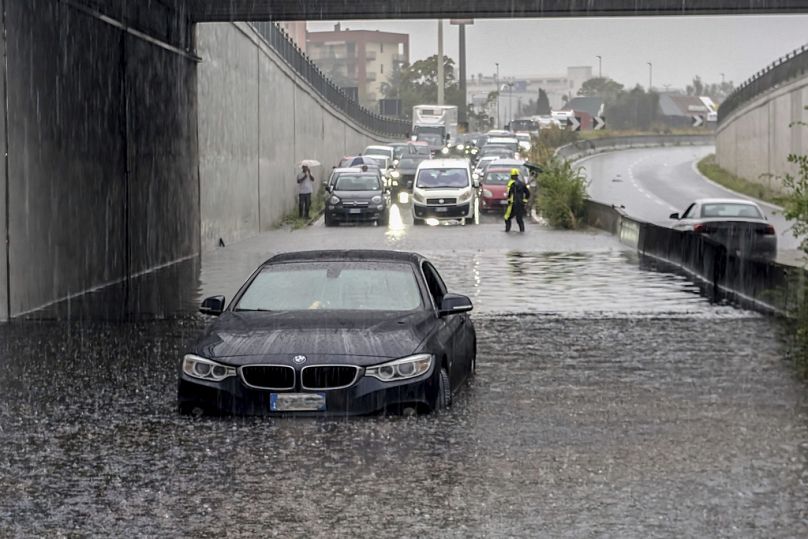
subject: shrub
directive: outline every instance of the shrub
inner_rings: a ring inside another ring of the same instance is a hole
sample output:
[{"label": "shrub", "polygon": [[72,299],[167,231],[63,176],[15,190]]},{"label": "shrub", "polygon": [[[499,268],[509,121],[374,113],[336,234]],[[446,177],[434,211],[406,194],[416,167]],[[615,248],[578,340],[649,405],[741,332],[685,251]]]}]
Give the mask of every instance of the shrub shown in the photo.
[{"label": "shrub", "polygon": [[564,159],[553,157],[544,162],[544,169],[539,178],[539,191],[537,199],[537,209],[553,228],[574,229],[579,227],[583,221],[587,188],[587,181],[581,168],[574,168],[571,162]]}]

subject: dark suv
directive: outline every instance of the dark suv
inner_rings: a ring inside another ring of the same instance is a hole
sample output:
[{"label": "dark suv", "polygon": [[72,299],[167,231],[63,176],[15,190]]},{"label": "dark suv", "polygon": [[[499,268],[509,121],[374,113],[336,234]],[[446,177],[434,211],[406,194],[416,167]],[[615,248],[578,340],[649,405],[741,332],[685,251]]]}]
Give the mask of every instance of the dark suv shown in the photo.
[{"label": "dark suv", "polygon": [[341,222],[376,222],[381,226],[387,226],[389,222],[389,212],[391,201],[389,191],[385,189],[378,175],[374,173],[360,173],[355,174],[345,173],[339,175],[333,186],[330,186],[324,214],[326,226],[333,226]]}]

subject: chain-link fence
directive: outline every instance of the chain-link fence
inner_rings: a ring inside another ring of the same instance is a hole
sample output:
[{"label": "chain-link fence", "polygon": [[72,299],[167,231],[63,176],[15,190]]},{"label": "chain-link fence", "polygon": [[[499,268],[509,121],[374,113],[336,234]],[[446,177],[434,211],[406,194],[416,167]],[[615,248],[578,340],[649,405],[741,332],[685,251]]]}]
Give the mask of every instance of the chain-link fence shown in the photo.
[{"label": "chain-link fence", "polygon": [[293,70],[313,87],[320,95],[324,99],[333,106],[344,113],[367,130],[378,135],[392,137],[403,137],[410,131],[410,123],[403,120],[382,116],[363,107],[349,96],[320,70],[311,59],[306,56],[289,37],[285,32],[274,23],[268,22],[256,22],[251,24],[259,34],[281,57]]},{"label": "chain-link fence", "polygon": [[720,106],[718,111],[719,123],[726,119],[734,110],[766,91],[776,88],[786,82],[802,76],[808,75],[808,44],[780,58],[744,82],[734,91],[727,98]]}]

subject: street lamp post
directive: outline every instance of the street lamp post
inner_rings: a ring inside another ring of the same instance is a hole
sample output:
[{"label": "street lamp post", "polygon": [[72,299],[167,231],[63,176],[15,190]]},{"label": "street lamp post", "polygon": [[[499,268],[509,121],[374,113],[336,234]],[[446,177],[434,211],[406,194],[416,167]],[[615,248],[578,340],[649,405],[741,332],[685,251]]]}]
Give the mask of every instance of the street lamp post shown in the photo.
[{"label": "street lamp post", "polygon": [[653,66],[652,62],[646,62],[649,67],[649,86],[648,91],[651,92],[653,85],[652,86],[653,76]]},{"label": "street lamp post", "polygon": [[438,105],[443,105],[444,103],[445,80],[444,75],[443,48],[443,19],[438,19],[438,37],[437,72],[437,97]]},{"label": "street lamp post", "polygon": [[499,95],[500,91],[499,86],[499,63],[495,63],[496,67],[495,83],[496,89],[496,113],[497,111],[495,126],[497,128],[499,128],[500,122],[500,104]]},{"label": "street lamp post", "polygon": [[598,60],[598,78],[602,78],[602,56],[600,55],[596,55],[596,57]]}]

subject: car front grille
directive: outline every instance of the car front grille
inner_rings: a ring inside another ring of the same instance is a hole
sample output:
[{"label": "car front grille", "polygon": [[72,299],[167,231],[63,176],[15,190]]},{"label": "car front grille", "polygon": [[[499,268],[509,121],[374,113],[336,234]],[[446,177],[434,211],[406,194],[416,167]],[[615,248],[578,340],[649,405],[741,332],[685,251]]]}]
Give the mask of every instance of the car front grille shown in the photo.
[{"label": "car front grille", "polygon": [[456,198],[433,198],[426,201],[428,205],[443,205],[456,204],[457,201]]},{"label": "car front grille", "polygon": [[302,388],[321,390],[342,388],[352,385],[358,377],[360,368],[355,366],[316,365],[304,367],[301,372]]},{"label": "car front grille", "polygon": [[295,389],[295,372],[294,368],[290,366],[274,365],[248,365],[240,368],[241,375],[244,382],[249,386],[262,389],[285,390]]},{"label": "car front grille", "polygon": [[365,200],[343,200],[342,205],[345,207],[366,207],[369,205],[369,201]]}]

